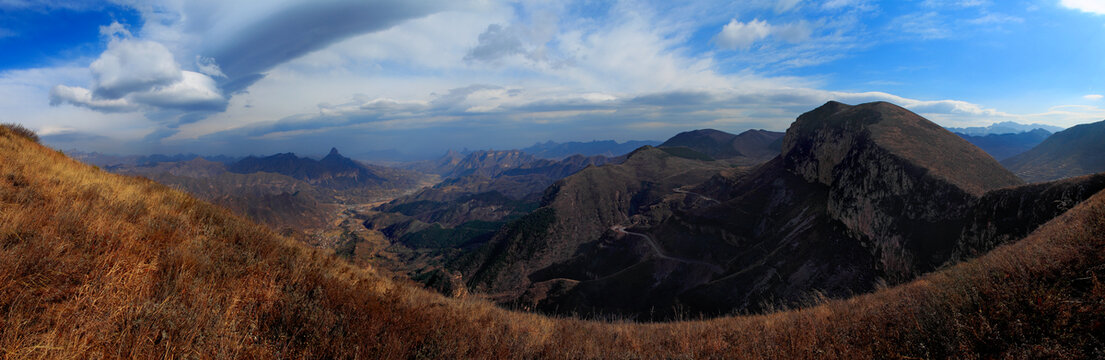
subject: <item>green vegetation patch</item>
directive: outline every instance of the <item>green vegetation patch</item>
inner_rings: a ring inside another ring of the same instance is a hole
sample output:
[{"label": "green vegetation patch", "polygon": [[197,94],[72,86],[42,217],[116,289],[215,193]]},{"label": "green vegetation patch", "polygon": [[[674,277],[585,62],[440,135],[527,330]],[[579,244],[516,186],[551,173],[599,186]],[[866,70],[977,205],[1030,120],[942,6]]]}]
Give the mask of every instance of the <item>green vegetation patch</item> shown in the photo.
[{"label": "green vegetation patch", "polygon": [[398,241],[408,246],[416,248],[443,248],[458,247],[470,242],[487,241],[505,222],[475,221],[466,222],[454,228],[445,228],[436,223],[425,229],[415,232],[404,234]]}]

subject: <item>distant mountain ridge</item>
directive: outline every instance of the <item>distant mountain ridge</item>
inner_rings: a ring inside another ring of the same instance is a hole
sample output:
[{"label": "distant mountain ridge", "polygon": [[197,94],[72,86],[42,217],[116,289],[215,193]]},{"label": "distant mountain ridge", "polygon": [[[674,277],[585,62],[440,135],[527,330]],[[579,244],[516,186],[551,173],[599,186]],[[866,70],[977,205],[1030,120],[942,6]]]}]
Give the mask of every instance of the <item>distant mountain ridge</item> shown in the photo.
[{"label": "distant mountain ridge", "polygon": [[1044,129],[1038,128],[1033,130],[1019,133],[991,134],[981,136],[958,133],[957,134],[994,157],[996,160],[1000,161],[1027,151],[1039,144],[1049,137],[1052,133]]},{"label": "distant mountain ridge", "polygon": [[549,141],[542,143],[538,143],[532,146],[522,149],[522,151],[542,158],[558,159],[574,155],[582,155],[587,156],[600,155],[609,157],[613,157],[626,154],[636,149],[646,145],[653,146],[660,144],[660,141],[642,140],[644,141],[633,140],[620,143],[613,140],[597,140],[589,142],[570,142],[560,143]]},{"label": "distant mountain ridge", "polygon": [[1078,125],[1052,135],[1032,149],[1018,155],[1005,159],[1002,163],[1019,176],[1030,182],[1046,181],[1094,173],[1105,172],[1105,120],[1093,123]]},{"label": "distant mountain ridge", "polygon": [[370,186],[393,186],[395,181],[403,180],[398,178],[388,178],[383,173],[387,169],[379,166],[362,164],[341,155],[336,148],[332,148],[328,155],[319,160],[297,156],[293,153],[284,153],[263,157],[251,156],[229,165],[226,169],[231,172],[245,174],[260,172],[268,172],[286,175],[316,185],[340,190],[354,188]]},{"label": "distant mountain ridge", "polygon": [[66,150],[65,153],[75,159],[93,165],[102,167],[120,165],[133,166],[131,165],[146,166],[152,166],[164,162],[174,162],[189,161],[198,158],[202,158],[211,161],[227,164],[232,163],[241,159],[241,157],[228,156],[222,155],[211,155],[205,156],[194,154],[184,154],[166,155],[162,154],[142,155],[120,155],[104,154],[96,152],[86,152],[78,150]]},{"label": "distant mountain ridge", "polygon": [[1064,128],[1056,126],[1043,124],[1022,124],[1010,121],[1005,121],[992,124],[988,126],[984,127],[946,128],[950,131],[957,133],[973,136],[983,136],[991,134],[1011,134],[1027,132],[1037,129],[1042,129],[1052,133],[1064,130]]}]

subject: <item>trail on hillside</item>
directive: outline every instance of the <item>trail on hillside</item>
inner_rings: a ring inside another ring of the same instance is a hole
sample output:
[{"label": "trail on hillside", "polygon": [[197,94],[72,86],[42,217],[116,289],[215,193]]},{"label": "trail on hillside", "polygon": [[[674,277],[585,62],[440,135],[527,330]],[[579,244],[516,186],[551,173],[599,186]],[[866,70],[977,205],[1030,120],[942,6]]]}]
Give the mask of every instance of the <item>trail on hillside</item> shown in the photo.
[{"label": "trail on hillside", "polygon": [[688,191],[678,188],[674,188],[673,191],[677,193],[688,194],[697,196],[705,200],[710,201],[715,203],[719,203],[721,202],[717,200],[707,196],[693,192]]},{"label": "trail on hillside", "polygon": [[653,249],[657,256],[663,259],[687,263],[701,265],[709,267],[714,273],[722,273],[725,271],[721,267],[715,264],[699,260],[677,257],[666,254],[655,240],[651,236],[641,233],[627,231],[624,226],[614,226],[611,229],[618,233],[632,235],[640,237],[646,240],[646,243]]}]

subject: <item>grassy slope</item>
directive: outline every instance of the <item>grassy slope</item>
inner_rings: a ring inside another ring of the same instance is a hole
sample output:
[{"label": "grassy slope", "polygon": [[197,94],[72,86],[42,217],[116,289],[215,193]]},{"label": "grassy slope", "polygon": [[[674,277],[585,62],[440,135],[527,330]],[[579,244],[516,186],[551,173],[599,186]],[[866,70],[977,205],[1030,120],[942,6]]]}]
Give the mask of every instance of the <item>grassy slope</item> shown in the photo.
[{"label": "grassy slope", "polygon": [[764,315],[659,324],[601,323],[509,312],[475,300],[450,300],[382,278],[370,269],[355,268],[335,258],[287,240],[218,208],[147,180],[112,175],[67,158],[0,128],[0,291],[0,357],[49,357],[53,358],[194,356],[209,357],[300,357],[435,358],[478,357],[489,358],[792,357],[796,358],[977,357],[976,352],[1019,357],[1100,357],[1105,320],[1105,289],[1099,281],[1105,256],[1105,193],[1099,193],[1018,243],[1002,246],[981,258],[924,277],[912,283],[847,300],[831,301],[809,309]]}]

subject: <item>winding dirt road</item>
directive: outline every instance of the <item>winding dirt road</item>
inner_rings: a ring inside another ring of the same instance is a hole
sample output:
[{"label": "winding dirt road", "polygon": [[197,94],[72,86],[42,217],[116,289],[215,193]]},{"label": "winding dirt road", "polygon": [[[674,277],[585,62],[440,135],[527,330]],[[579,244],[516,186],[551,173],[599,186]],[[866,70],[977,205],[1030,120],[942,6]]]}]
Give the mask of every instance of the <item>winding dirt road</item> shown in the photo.
[{"label": "winding dirt road", "polygon": [[710,197],[700,194],[688,191],[678,188],[674,188],[673,191],[677,193],[688,194],[697,196],[705,200],[710,201],[716,203],[720,203],[719,201]]},{"label": "winding dirt road", "polygon": [[618,225],[619,226],[614,226],[610,229],[618,233],[637,236],[645,239],[647,244],[649,245],[660,258],[675,261],[706,266],[710,268],[715,273],[722,273],[725,271],[721,267],[715,264],[703,261],[692,259],[676,257],[671,256],[665,253],[654,239],[650,235],[627,231],[625,227]]}]

